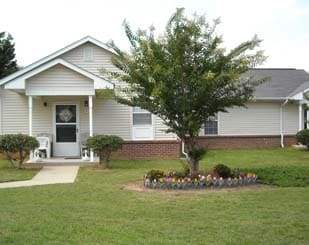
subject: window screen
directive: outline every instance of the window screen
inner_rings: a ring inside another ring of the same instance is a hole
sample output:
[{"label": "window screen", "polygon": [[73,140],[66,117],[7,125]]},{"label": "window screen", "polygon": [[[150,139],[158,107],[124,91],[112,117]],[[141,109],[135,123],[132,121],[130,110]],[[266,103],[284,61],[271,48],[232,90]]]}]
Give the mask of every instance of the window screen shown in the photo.
[{"label": "window screen", "polygon": [[142,109],[138,107],[134,107],[133,110],[133,124],[134,126],[141,125],[150,125],[152,124],[152,120],[151,113],[146,110]]},{"label": "window screen", "polygon": [[209,119],[205,121],[204,126],[204,134],[207,135],[217,135],[218,133],[218,124],[217,117],[213,117],[209,118]]}]

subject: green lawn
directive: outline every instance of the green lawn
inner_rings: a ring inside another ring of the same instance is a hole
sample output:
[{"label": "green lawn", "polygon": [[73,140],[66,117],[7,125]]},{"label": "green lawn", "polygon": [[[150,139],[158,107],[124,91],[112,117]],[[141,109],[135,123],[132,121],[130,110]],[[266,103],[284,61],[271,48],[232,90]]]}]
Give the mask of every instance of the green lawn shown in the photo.
[{"label": "green lawn", "polygon": [[27,166],[27,167],[21,170],[16,168],[12,167],[9,161],[4,160],[0,160],[0,183],[3,182],[13,181],[28,180],[32,178],[40,169],[40,167],[31,166]]},{"label": "green lawn", "polygon": [[[91,167],[85,167],[81,169],[75,184],[42,186],[13,189],[0,189],[0,244],[185,244],[309,244],[309,187],[305,182],[304,187],[279,187],[233,192],[186,193],[138,192],[122,189],[123,184],[140,180],[144,173],[152,168],[161,168],[166,170],[172,168],[182,169],[178,161],[113,161],[113,170],[96,170]],[[301,176],[308,174],[309,164],[309,152],[290,149],[286,150],[255,150],[211,151],[202,162],[201,168],[206,169],[217,163],[224,163],[232,167],[262,169],[268,168],[272,166],[295,169]],[[296,177],[287,175],[287,179]]]}]

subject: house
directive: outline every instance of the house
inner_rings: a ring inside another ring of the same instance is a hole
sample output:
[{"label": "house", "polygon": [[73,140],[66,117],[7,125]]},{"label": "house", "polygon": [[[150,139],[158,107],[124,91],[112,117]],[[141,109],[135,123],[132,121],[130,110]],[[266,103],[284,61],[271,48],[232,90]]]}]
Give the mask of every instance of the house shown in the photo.
[{"label": "house", "polygon": [[[133,108],[119,104],[113,100],[103,99],[96,95],[96,91],[122,85],[118,82],[108,80],[101,75],[99,69],[103,67],[114,72],[117,68],[112,65],[111,59],[116,53],[103,43],[91,37],[87,36],[16,72],[0,80],[0,134],[17,133],[23,133],[35,136],[42,133],[50,134],[52,138],[52,156],[57,157],[65,157],[80,156],[81,143],[84,138],[96,134],[114,134],[122,137],[126,142],[122,150],[117,153],[118,157],[134,159],[139,158],[169,158],[178,157],[180,150],[180,146],[175,135],[165,133],[166,126],[162,123],[161,119],[140,108]],[[218,113],[217,117],[207,121],[200,133],[199,144],[210,147],[219,148],[252,147],[269,147],[289,145],[295,143],[294,135],[309,124],[305,123],[309,116],[306,107],[308,103],[304,95],[309,89],[309,74],[303,70],[289,69],[255,69],[248,72],[257,77],[271,76],[270,81],[258,87],[255,93],[255,101],[248,103],[247,108],[231,108],[228,113]]]}]

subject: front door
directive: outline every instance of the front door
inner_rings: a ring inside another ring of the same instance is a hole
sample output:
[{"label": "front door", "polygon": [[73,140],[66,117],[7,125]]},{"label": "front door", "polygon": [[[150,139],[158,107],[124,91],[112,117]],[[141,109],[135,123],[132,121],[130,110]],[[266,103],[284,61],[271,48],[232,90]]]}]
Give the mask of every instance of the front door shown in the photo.
[{"label": "front door", "polygon": [[78,104],[74,103],[58,103],[54,105],[54,114],[53,119],[54,131],[53,150],[54,156],[65,157],[75,157],[80,156],[79,146],[78,139],[79,113],[79,109]]}]

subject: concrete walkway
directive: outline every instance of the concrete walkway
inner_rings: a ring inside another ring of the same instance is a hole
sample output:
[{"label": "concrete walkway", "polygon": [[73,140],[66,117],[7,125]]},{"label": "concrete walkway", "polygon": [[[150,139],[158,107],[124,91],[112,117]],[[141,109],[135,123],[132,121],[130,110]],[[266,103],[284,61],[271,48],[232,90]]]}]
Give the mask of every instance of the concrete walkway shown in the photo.
[{"label": "concrete walkway", "polygon": [[79,166],[44,166],[31,180],[21,181],[10,182],[0,183],[0,189],[3,188],[13,188],[20,187],[35,186],[40,185],[57,184],[70,183],[74,183],[75,180],[79,169]]}]

